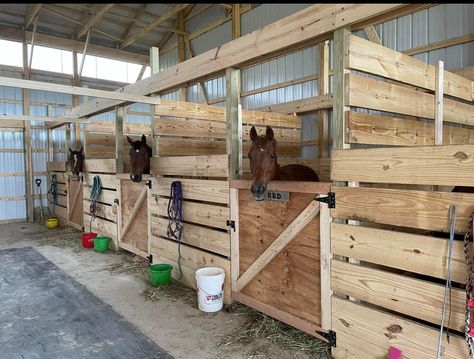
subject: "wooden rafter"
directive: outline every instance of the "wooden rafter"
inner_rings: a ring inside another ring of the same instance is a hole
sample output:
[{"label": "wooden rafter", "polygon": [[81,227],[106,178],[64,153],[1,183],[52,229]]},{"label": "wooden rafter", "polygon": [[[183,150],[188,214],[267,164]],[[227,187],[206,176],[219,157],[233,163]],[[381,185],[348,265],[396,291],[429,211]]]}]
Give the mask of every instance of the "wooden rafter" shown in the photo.
[{"label": "wooden rafter", "polygon": [[380,45],[382,45],[382,42],[374,26],[373,25],[371,26],[365,27],[364,30],[369,40],[370,41]]},{"label": "wooden rafter", "polygon": [[175,6],[170,10],[164,14],[158,17],[158,18],[136,34],[130,36],[121,43],[120,48],[122,49],[128,46],[140,38],[148,32],[152,30],[164,21],[171,18],[175,15],[181,10],[188,6],[188,4],[180,4]]},{"label": "wooden rafter", "polygon": [[101,19],[105,14],[108,11],[116,4],[106,4],[92,16],[89,20],[78,32],[76,36],[77,39],[80,39],[83,35],[87,33],[87,31],[95,25],[97,21]]},{"label": "wooden rafter", "polygon": [[146,9],[147,5],[148,4],[145,4],[137,10],[132,21],[131,21],[122,35],[122,39],[126,39],[129,36],[130,32],[135,25],[138,20],[144,13]]},{"label": "wooden rafter", "polygon": [[27,11],[27,15],[25,17],[25,29],[27,29],[33,22],[37,16],[43,4],[30,4]]}]

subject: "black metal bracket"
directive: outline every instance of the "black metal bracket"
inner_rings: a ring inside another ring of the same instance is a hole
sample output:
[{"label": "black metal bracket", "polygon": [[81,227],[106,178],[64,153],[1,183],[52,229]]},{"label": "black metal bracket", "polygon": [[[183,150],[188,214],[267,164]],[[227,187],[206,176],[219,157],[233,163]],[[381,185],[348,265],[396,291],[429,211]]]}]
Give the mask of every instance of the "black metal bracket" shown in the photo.
[{"label": "black metal bracket", "polygon": [[152,187],[152,181],[151,180],[147,180],[146,183],[146,187],[147,185],[150,190]]},{"label": "black metal bracket", "polygon": [[147,261],[151,264],[153,261],[153,255],[151,254],[146,257]]},{"label": "black metal bracket", "polygon": [[235,221],[231,220],[227,220],[226,225],[227,223],[227,226],[231,227],[234,231],[235,233]]},{"label": "black metal bracket", "polygon": [[329,330],[329,332],[316,331],[316,333],[328,340],[328,342],[332,347],[336,347],[336,332]]},{"label": "black metal bracket", "polygon": [[328,196],[326,197],[316,197],[315,200],[321,202],[327,203],[328,204],[328,208],[335,208],[336,206],[336,202],[335,193],[333,192],[328,192]]},{"label": "black metal bracket", "polygon": [[115,204],[119,205],[119,199],[117,198],[115,198],[114,201]]}]

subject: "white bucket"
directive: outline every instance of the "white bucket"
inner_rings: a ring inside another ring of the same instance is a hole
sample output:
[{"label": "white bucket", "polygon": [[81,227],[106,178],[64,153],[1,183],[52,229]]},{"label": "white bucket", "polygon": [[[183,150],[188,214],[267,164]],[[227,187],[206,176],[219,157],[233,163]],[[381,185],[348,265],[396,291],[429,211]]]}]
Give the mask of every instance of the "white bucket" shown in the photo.
[{"label": "white bucket", "polygon": [[196,278],[198,301],[198,306],[201,311],[208,312],[215,312],[221,310],[223,307],[223,292],[225,272],[223,269],[216,267],[207,267],[196,270]]}]

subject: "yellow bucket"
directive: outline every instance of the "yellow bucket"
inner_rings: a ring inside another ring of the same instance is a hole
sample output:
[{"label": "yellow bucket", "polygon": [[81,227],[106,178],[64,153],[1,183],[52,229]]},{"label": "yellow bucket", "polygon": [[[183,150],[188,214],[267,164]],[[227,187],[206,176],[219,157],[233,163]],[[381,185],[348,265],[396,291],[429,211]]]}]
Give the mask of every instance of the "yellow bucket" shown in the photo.
[{"label": "yellow bucket", "polygon": [[59,223],[59,219],[57,218],[50,218],[46,220],[46,224],[47,228],[51,229],[54,228],[58,227]]}]

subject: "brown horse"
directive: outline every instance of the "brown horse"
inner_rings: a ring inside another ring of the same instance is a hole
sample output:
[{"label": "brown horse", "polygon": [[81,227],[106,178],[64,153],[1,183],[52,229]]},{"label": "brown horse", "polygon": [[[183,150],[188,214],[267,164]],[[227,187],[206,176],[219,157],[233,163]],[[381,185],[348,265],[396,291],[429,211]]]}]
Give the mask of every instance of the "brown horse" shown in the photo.
[{"label": "brown horse", "polygon": [[83,150],[82,146],[79,151],[73,150],[69,147],[69,157],[67,163],[70,168],[71,168],[71,172],[76,176],[79,176],[79,173],[83,171],[84,157]]},{"label": "brown horse", "polygon": [[269,181],[274,180],[305,181],[319,181],[318,175],[309,167],[302,165],[294,164],[281,167],[277,164],[276,145],[276,141],[274,138],[274,133],[271,127],[267,126],[265,136],[258,136],[257,131],[253,125],[250,132],[250,138],[252,142],[248,155],[253,182],[251,188],[251,192],[255,200],[260,201],[265,199],[266,189]]},{"label": "brown horse", "polygon": [[134,141],[127,136],[127,140],[131,147],[129,152],[131,163],[131,167],[130,179],[134,182],[140,182],[142,179],[142,174],[150,174],[150,159],[152,156],[152,149],[146,143],[146,139],[145,135],[142,135],[141,140]]}]

